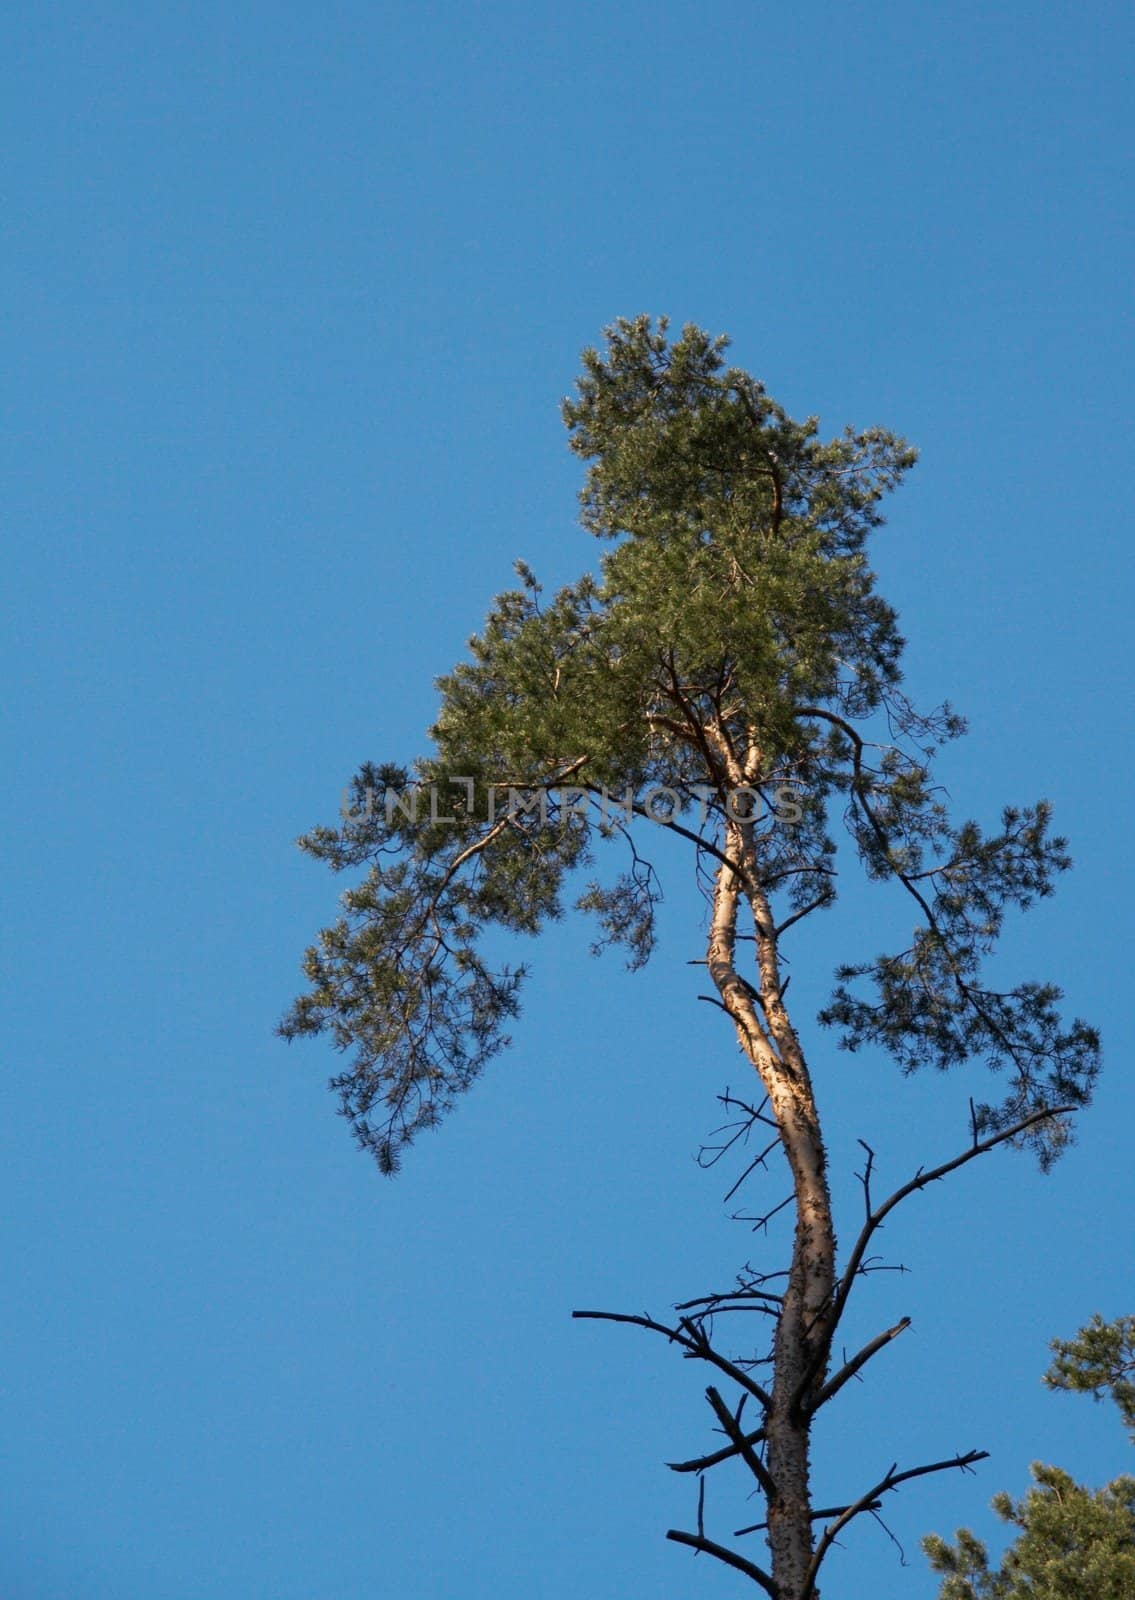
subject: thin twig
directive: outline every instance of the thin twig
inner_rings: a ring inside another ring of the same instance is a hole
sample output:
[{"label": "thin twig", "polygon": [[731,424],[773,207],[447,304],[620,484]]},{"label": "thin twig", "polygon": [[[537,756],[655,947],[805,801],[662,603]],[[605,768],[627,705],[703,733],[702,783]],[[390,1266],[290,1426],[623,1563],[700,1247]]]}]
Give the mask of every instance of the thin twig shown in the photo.
[{"label": "thin twig", "polygon": [[738,1213],[732,1214],[731,1220],[743,1221],[752,1223],[754,1232],[767,1231],[768,1225],[775,1216],[792,1204],[796,1197],[794,1193],[790,1193],[783,1201],[766,1213],[759,1217],[753,1217]]}]

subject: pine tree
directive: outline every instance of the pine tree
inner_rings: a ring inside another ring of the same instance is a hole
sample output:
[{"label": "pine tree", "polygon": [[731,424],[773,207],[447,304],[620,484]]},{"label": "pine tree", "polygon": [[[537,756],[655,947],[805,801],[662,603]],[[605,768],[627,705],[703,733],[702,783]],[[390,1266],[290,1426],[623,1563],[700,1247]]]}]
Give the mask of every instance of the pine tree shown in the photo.
[{"label": "pine tree", "polygon": [[[1006,808],[996,829],[951,820],[931,773],[935,750],[963,730],[949,706],[920,713],[902,690],[902,636],[867,559],[882,501],[914,463],[915,451],[881,428],[821,440],[815,420],[793,421],[745,371],[725,365],[726,340],[641,317],[608,328],[605,349],[585,351],[576,396],[563,405],[572,448],[588,465],[581,523],[606,545],[599,568],[546,600],[535,573],[519,564],[520,586],[499,596],[467,659],[440,681],[441,705],[429,752],[410,766],[365,764],[352,780],[340,825],[314,829],[300,843],[315,858],[361,874],[305,961],[309,985],[281,1025],[285,1037],[327,1033],[349,1060],[333,1082],[360,1145],[391,1173],[414,1136],[440,1119],[505,1043],[526,970],[500,963],[498,930],[534,935],[574,900],[637,968],[652,955],[660,884],[636,820],[661,825],[689,850],[689,884],[708,901],[705,958],[716,1004],[754,1074],[752,1094],[729,1100],[746,1128],[766,1125],[786,1164],[795,1216],[785,1271],[740,1276],[736,1291],[684,1305],[674,1322],[581,1311],[657,1331],[728,1384],[733,1401],[711,1386],[706,1397],[726,1445],[675,1469],[703,1475],[724,1460],[741,1459],[767,1500],[765,1566],[695,1530],[668,1536],[729,1564],[779,1600],[808,1600],[836,1535],[902,1480],[976,1460],[980,1452],[891,1473],[839,1507],[818,1510],[812,1498],[808,1442],[817,1413],[908,1323],[889,1328],[833,1371],[835,1339],[876,1229],[899,1201],[1001,1143],[1030,1144],[1046,1166],[1069,1138],[1069,1112],[1087,1103],[1099,1063],[1096,1031],[1058,1014],[1059,990],[1044,981],[995,988],[982,975],[1008,908],[1027,908],[1070,863],[1045,803]],[[875,1202],[870,1153],[863,1176],[868,1217],[848,1255],[838,1258],[823,1128],[809,1058],[786,1001],[784,946],[799,923],[833,905],[845,859],[907,898],[915,926],[905,947],[846,963],[820,1019],[848,1050],[887,1050],[904,1073],[983,1059],[1004,1092],[972,1110],[971,1141],[962,1152]],[[756,1306],[768,1314],[770,1381],[753,1376],[759,1352],[726,1353],[715,1330],[754,1322],[725,1313]],[[578,893],[581,871],[604,866]]]},{"label": "pine tree", "polygon": [[[955,1546],[932,1534],[922,1542],[934,1570],[945,1575],[939,1600],[1130,1600],[1135,1593],[1135,1477],[1123,1474],[1096,1492],[1080,1485],[1059,1468],[1034,1462],[1031,1470],[1034,1484],[1019,1502],[1004,1493],[995,1496],[992,1506],[1002,1520],[1018,1531],[999,1568],[990,1566],[987,1545],[967,1529],[958,1530]],[[1098,1314],[1072,1341],[1054,1341],[1055,1360],[1044,1377],[1049,1387],[1091,1392],[1099,1400],[1106,1392],[1116,1402],[1135,1443],[1135,1390],[1130,1375],[1135,1372],[1135,1318],[1129,1316],[1107,1324]]]}]

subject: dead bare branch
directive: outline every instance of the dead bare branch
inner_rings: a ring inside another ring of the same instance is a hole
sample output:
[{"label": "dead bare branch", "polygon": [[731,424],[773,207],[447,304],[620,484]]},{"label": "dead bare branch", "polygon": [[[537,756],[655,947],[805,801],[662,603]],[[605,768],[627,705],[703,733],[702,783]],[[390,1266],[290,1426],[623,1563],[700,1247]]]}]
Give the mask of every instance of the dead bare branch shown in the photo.
[{"label": "dead bare branch", "polygon": [[828,1381],[808,1409],[813,1415],[862,1369],[871,1358],[911,1325],[910,1317],[903,1317],[898,1323],[883,1332],[865,1346]]},{"label": "dead bare branch", "polygon": [[[810,1514],[810,1519],[814,1521],[829,1517],[841,1515],[851,1508],[847,1506],[838,1506],[813,1510]],[[733,1537],[741,1537],[765,1529],[769,1526],[766,1520],[734,1531]],[[866,1511],[874,1512],[881,1508],[881,1501],[866,1507]]]},{"label": "dead bare branch", "polygon": [[681,1328],[668,1328],[650,1317],[585,1310],[574,1310],[572,1314],[573,1319],[606,1321],[639,1326],[665,1335],[669,1342],[679,1344],[691,1358],[701,1359],[717,1367],[756,1399],[766,1411],[772,1406],[771,1396],[742,1367],[727,1359],[713,1348],[704,1332],[684,1318]]},{"label": "dead bare branch", "polygon": [[[667,1463],[670,1469],[678,1473],[701,1472],[739,1454],[741,1441],[739,1440],[717,1451],[699,1458],[677,1463]],[[763,1441],[766,1436],[766,1429],[762,1427],[741,1436],[746,1444],[750,1446]]]},{"label": "dead bare branch", "polygon": [[881,1480],[855,1502],[846,1508],[832,1525],[824,1531],[809,1566],[801,1594],[801,1600],[809,1600],[815,1592],[815,1582],[822,1562],[841,1531],[857,1516],[876,1507],[871,1502],[878,1502],[885,1493],[895,1490],[902,1483],[922,1476],[953,1469],[967,1471],[978,1461],[988,1458],[988,1451],[972,1450],[949,1459],[898,1472],[894,1464]]},{"label": "dead bare branch", "polygon": [[779,1498],[777,1486],[764,1464],[743,1435],[737,1419],[730,1412],[720,1394],[712,1385],[706,1389],[706,1397],[726,1434],[758,1483],[770,1504]]},{"label": "dead bare branch", "polygon": [[867,1216],[835,1291],[816,1352],[795,1392],[793,1405],[802,1404],[811,1384],[826,1363],[834,1336],[846,1307],[855,1280],[862,1270],[868,1245],[889,1214],[910,1195],[940,1180],[980,1156],[1012,1140],[1040,1122],[1071,1113],[1076,1108],[1067,1105],[1043,1109],[984,1139],[978,1139],[975,1131],[972,1146],[957,1156],[928,1171],[921,1169],[877,1208],[872,1209],[870,1201],[870,1179],[874,1154],[867,1145],[868,1160],[861,1178],[864,1187]]},{"label": "dead bare branch", "polygon": [[777,1592],[770,1574],[760,1567],[736,1553],[702,1536],[676,1530],[668,1530],[666,1537],[672,1541],[711,1555],[728,1566],[743,1573],[761,1586],[773,1599],[777,1600]]}]

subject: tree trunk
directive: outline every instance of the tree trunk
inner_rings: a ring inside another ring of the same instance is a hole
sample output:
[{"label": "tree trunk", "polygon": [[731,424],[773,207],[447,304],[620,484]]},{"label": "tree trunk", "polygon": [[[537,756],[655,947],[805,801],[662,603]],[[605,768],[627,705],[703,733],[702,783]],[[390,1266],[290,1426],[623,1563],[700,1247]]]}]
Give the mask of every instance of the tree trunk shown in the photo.
[{"label": "tree trunk", "polygon": [[[758,878],[751,823],[730,824],[726,853],[737,866],[721,864],[717,874],[707,962],[722,1002],[735,1024],[742,1047],[757,1071],[780,1132],[793,1183],[796,1218],[791,1266],[775,1338],[772,1403],[766,1418],[769,1479],[768,1531],[777,1600],[802,1600],[819,1592],[808,1588],[814,1546],[809,1461],[811,1419],[809,1403],[826,1376],[825,1324],[834,1291],[836,1246],[824,1150],[811,1080],[800,1045],[782,1001],[774,924]],[[757,944],[759,987],[748,984],[736,970],[737,918],[742,896],[752,911]]]}]

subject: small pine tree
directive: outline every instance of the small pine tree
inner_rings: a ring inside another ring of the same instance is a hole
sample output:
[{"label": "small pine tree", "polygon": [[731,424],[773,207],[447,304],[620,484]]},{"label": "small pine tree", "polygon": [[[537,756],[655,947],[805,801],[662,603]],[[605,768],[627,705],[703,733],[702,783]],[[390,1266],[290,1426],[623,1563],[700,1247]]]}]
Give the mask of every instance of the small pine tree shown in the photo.
[{"label": "small pine tree", "polygon": [[[1019,1502],[1002,1492],[991,1502],[998,1516],[1018,1532],[999,1567],[990,1567],[987,1545],[967,1529],[958,1530],[953,1546],[934,1534],[922,1541],[935,1571],[944,1575],[939,1600],[1131,1600],[1135,1593],[1135,1477],[1123,1474],[1099,1490],[1087,1489],[1058,1468],[1035,1462],[1031,1469],[1034,1484]],[[1053,1341],[1055,1359],[1044,1377],[1049,1388],[1091,1392],[1098,1400],[1107,1394],[1115,1401],[1135,1442],[1135,1389],[1129,1377],[1135,1370],[1135,1318],[1127,1317],[1108,1323],[1098,1314],[1070,1341]]]},{"label": "small pine tree", "polygon": [[1135,1317],[1127,1316],[1106,1323],[1098,1312],[1071,1341],[1053,1341],[1054,1360],[1043,1379],[1049,1388],[1092,1393],[1097,1401],[1109,1396],[1115,1402],[1135,1444]]}]

